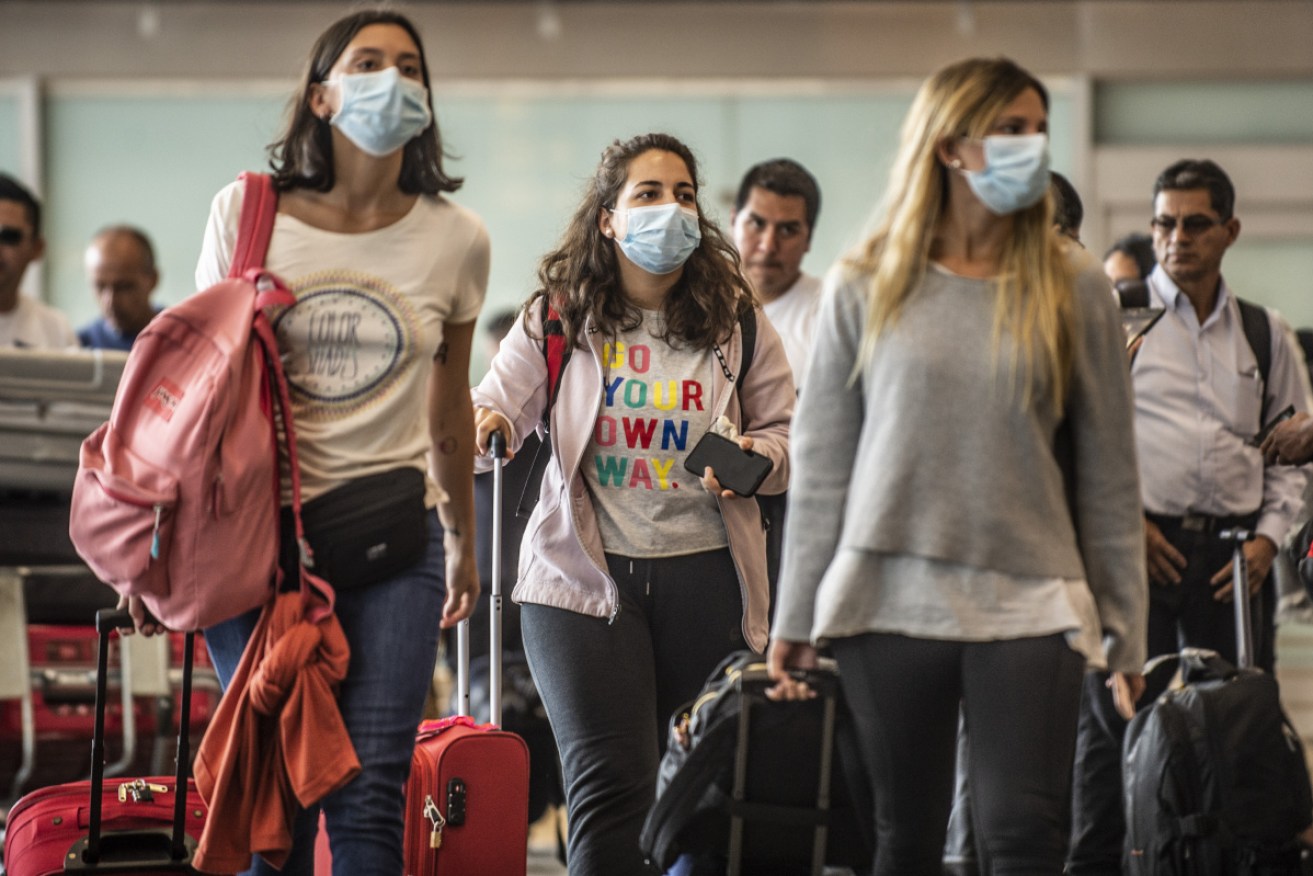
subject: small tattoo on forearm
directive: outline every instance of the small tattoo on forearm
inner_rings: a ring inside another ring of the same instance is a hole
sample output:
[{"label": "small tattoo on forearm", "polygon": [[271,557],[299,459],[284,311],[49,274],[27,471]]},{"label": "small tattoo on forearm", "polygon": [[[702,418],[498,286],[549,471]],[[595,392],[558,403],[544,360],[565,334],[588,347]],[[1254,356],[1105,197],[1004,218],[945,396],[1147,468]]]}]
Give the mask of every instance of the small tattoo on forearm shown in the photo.
[{"label": "small tattoo on forearm", "polygon": [[456,452],[458,445],[457,440],[453,437],[446,437],[441,440],[438,445],[439,452],[445,455],[450,455]]},{"label": "small tattoo on forearm", "polygon": [[434,360],[443,364],[447,363],[449,345],[448,344],[445,340],[439,346],[434,356]]}]

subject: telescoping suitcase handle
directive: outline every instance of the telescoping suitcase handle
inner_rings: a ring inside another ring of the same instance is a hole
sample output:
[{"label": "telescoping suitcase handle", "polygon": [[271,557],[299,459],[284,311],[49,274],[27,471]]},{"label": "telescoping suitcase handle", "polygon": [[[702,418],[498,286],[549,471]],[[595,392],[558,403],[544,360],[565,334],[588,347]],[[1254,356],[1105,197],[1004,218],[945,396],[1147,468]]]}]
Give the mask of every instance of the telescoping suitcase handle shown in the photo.
[{"label": "telescoping suitcase handle", "polygon": [[1255,663],[1253,639],[1250,615],[1249,588],[1247,565],[1243,552],[1243,544],[1255,538],[1255,532],[1242,528],[1222,530],[1219,534],[1220,540],[1233,542],[1233,580],[1232,597],[1236,630],[1237,660],[1237,669],[1252,669]]},{"label": "telescoping suitcase handle", "polygon": [[190,724],[193,662],[195,641],[193,632],[185,633],[181,712],[179,724],[176,781],[172,832],[167,836],[156,830],[114,832],[115,845],[141,850],[140,856],[134,853],[131,861],[112,853],[102,833],[102,814],[105,756],[105,715],[108,691],[107,681],[110,635],[113,630],[133,627],[132,616],[125,610],[104,610],[96,613],[96,626],[99,636],[94,727],[93,731],[88,834],[74,845],[66,859],[65,872],[192,872],[190,865],[196,846],[195,840],[185,834],[188,783],[190,768]]},{"label": "telescoping suitcase handle", "polygon": [[[506,440],[500,431],[493,431],[489,437],[489,449],[494,461],[493,470],[494,487],[493,492],[491,556],[490,627],[490,643],[489,656],[490,676],[489,693],[490,723],[499,727],[502,723],[502,614],[503,610],[501,585],[502,569],[502,526],[504,463],[506,454]],[[471,715],[470,693],[470,622],[467,618],[457,626],[457,674],[458,714],[464,716]]]}]

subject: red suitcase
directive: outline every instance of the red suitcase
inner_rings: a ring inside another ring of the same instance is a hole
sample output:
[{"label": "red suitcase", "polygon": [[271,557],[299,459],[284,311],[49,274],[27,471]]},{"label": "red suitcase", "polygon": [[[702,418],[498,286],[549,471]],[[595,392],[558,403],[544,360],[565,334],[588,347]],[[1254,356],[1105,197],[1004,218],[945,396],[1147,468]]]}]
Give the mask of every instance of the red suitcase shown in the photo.
[{"label": "red suitcase", "polygon": [[[207,810],[188,775],[190,756],[187,720],[179,733],[176,776],[118,780],[106,785],[103,777],[105,748],[105,710],[111,630],[132,624],[127,612],[101,611],[96,615],[100,641],[97,658],[96,703],[92,747],[92,780],[42,789],[23,797],[10,812],[5,839],[4,859],[6,876],[50,876],[67,872],[100,873],[195,873],[190,863]],[[191,703],[191,663],[195,638],[191,634],[185,638],[181,712],[188,715]]]},{"label": "red suitcase", "polygon": [[527,864],[529,781],[529,758],[527,745],[519,735],[498,729],[501,719],[501,630],[502,596],[500,589],[502,466],[505,449],[501,434],[493,433],[492,444],[495,459],[491,591],[490,690],[491,724],[477,725],[469,716],[469,620],[462,622],[458,630],[458,688],[461,716],[421,724],[406,792],[405,860],[407,876],[454,876],[477,873],[481,876],[525,876]]}]

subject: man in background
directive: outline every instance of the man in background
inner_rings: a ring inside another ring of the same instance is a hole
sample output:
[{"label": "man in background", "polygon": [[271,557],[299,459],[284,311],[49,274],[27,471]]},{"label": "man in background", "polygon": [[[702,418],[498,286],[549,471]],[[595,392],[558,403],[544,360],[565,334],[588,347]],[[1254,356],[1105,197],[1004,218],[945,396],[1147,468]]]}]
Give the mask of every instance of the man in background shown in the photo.
[{"label": "man in background", "polygon": [[756,164],[742,177],[731,216],[732,235],[746,274],[766,315],[781,336],[794,377],[795,387],[802,388],[820,297],[820,278],[802,272],[801,262],[808,251],[820,206],[820,190],[813,176],[795,160],[780,158]]},{"label": "man in background", "polygon": [[77,342],[67,318],[57,310],[31,297],[20,293],[21,282],[29,264],[41,258],[46,247],[41,232],[41,206],[33,194],[13,177],[0,173],[0,348],[56,349],[75,346]]},{"label": "man in background", "polygon": [[137,336],[160,309],[151,303],[151,295],[158,283],[154,249],[148,236],[138,228],[126,225],[116,225],[101,230],[93,238],[85,253],[85,271],[102,316],[79,329],[78,340],[82,347],[129,351]]}]

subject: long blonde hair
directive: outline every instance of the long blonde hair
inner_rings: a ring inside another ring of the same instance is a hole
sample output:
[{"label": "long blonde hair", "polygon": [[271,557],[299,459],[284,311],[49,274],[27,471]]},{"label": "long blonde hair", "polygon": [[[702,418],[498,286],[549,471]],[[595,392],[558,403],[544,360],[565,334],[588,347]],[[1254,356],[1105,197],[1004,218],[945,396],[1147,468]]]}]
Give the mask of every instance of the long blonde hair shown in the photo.
[{"label": "long blonde hair", "polygon": [[[1003,110],[1028,87],[1038,92],[1047,110],[1048,93],[1037,79],[1008,59],[969,59],[941,69],[922,85],[902,126],[901,142],[874,232],[845,259],[849,266],[872,277],[856,375],[872,359],[879,336],[896,322],[925,273],[932,244],[947,206],[949,169],[939,160],[937,146],[946,139],[984,137]],[[1013,228],[1000,255],[993,323],[996,353],[1005,353],[1010,368],[1027,376],[1035,366],[1050,378],[1056,410],[1062,410],[1072,361],[1073,272],[1052,227],[1052,198],[1047,196],[1034,205],[1013,215]],[[999,349],[1006,329],[1016,341],[1012,349]],[[1028,403],[1031,381],[1025,381],[1024,403]]]}]

